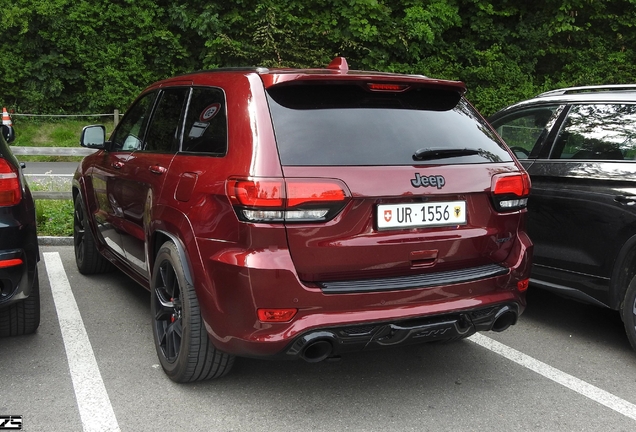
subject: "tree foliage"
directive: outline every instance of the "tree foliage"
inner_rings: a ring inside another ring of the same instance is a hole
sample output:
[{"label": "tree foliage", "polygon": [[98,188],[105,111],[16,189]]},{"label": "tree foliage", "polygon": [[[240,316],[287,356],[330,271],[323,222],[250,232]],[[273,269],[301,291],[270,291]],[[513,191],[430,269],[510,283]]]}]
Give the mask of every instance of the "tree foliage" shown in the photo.
[{"label": "tree foliage", "polygon": [[232,66],[299,67],[323,67],[335,56],[345,56],[352,68],[412,73],[467,82],[469,99],[487,115],[510,103],[559,86],[633,82],[636,76],[636,31],[636,0],[537,0],[529,3],[510,0],[183,0],[0,0],[0,103],[21,112],[44,113],[108,112],[115,108],[124,109],[145,85],[162,78],[193,70]]}]

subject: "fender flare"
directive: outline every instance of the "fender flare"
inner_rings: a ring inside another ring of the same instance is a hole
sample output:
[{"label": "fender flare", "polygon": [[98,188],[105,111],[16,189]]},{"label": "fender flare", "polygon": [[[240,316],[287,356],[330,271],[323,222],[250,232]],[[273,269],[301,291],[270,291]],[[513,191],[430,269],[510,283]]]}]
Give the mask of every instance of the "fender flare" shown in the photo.
[{"label": "fender flare", "polygon": [[[184,267],[183,269],[186,280],[189,285],[194,286],[192,274],[191,267],[187,254],[185,252],[186,248],[182,241],[178,237],[173,234],[163,230],[158,230],[155,232],[167,237],[174,243],[176,247],[181,261]],[[155,264],[153,259],[153,269]]]}]

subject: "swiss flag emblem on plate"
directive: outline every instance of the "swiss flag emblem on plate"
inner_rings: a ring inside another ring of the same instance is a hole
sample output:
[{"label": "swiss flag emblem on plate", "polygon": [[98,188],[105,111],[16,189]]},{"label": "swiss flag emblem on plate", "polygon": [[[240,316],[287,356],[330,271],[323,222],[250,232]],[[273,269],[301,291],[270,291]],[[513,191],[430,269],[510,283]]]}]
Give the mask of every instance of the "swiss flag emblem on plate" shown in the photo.
[{"label": "swiss flag emblem on plate", "polygon": [[392,211],[390,210],[385,210],[384,213],[384,218],[386,222],[390,222],[392,218]]}]

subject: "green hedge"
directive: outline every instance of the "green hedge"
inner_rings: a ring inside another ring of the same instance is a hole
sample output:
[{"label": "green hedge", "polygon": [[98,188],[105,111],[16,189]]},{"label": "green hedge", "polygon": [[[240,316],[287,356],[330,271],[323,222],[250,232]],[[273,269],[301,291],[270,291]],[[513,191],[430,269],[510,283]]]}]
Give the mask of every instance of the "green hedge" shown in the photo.
[{"label": "green hedge", "polygon": [[469,99],[486,115],[510,103],[560,86],[634,82],[636,75],[635,35],[636,7],[635,0],[539,0],[527,3],[508,0],[225,0],[221,1],[185,0],[0,0],[0,104],[23,113],[66,113],[111,112],[116,108],[123,110],[143,87],[158,79],[193,70],[228,66],[305,67],[325,66],[336,55],[345,56],[352,68],[422,74],[434,77],[464,80],[469,87]]}]

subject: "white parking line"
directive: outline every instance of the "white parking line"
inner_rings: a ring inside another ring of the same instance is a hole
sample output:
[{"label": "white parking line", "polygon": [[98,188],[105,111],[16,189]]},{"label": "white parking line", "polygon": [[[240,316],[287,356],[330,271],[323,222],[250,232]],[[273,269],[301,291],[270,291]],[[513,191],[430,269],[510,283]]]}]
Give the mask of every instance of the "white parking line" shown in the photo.
[{"label": "white parking line", "polygon": [[636,421],[636,405],[631,403],[586,382],[559,370],[527,355],[478,333],[468,338],[473,342],[506,358],[539,374],[578,393],[609,408]]},{"label": "white parking line", "polygon": [[[89,340],[78,308],[58,252],[45,252],[43,254],[66,351],[72,380],[84,431],[89,432],[119,432],[120,429],[107,393]],[[544,363],[536,359],[478,333],[468,338],[473,342],[578,393],[636,421],[636,405]]]},{"label": "white parking line", "polygon": [[70,372],[84,432],[120,431],[116,418],[107,393],[89,340],[78,308],[58,252],[48,252],[43,254],[68,360]]}]

